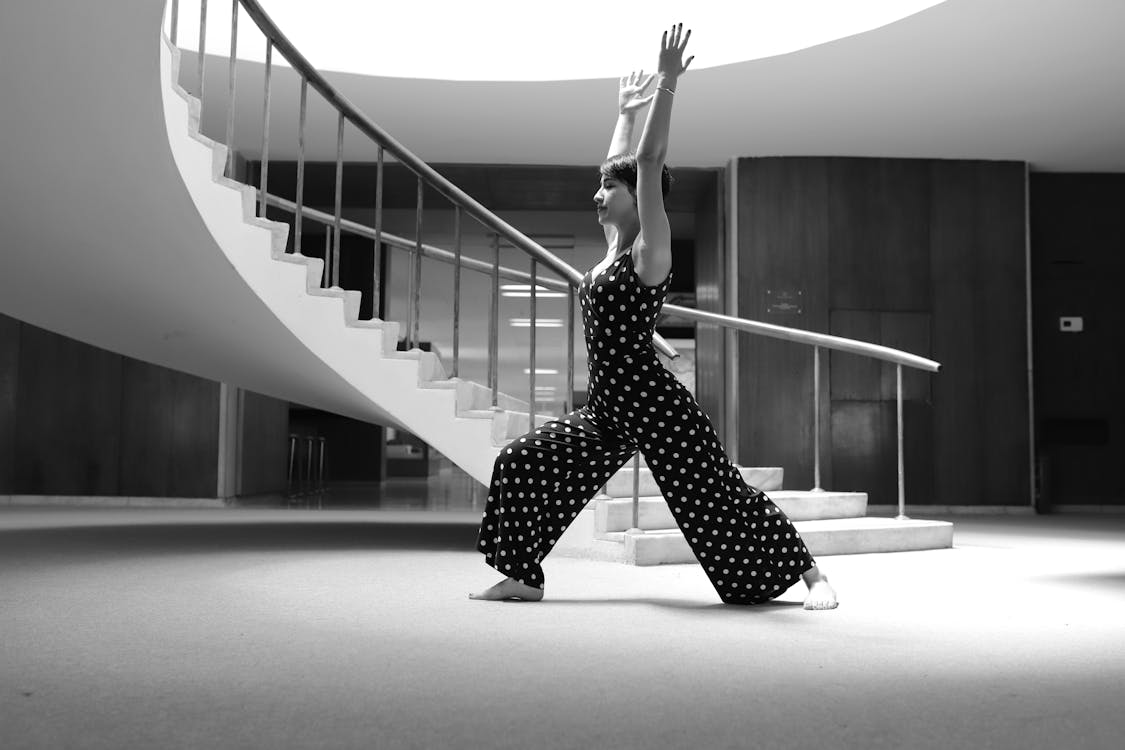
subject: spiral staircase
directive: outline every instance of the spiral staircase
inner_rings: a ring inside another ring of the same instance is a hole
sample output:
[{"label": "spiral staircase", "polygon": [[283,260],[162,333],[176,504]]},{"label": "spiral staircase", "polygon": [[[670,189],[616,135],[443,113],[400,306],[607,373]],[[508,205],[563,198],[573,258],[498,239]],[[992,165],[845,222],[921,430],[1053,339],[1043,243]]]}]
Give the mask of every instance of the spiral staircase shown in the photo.
[{"label": "spiral staircase", "polygon": [[[66,5],[70,23],[61,29],[48,2],[4,27],[0,43],[36,77],[4,65],[2,84],[21,106],[2,108],[4,202],[0,214],[8,236],[0,293],[3,313],[105,349],[349,417],[404,429],[421,437],[478,481],[486,484],[501,446],[531,427],[528,403],[502,394],[493,406],[491,388],[449,376],[437,355],[419,350],[397,351],[399,322],[359,319],[360,292],[321,288],[322,260],[286,252],[288,224],[258,218],[256,189],[224,177],[228,149],[200,133],[200,102],[179,85],[179,52],[162,32],[160,4],[148,2]],[[557,545],[558,554],[643,564],[695,561],[646,467],[637,478],[637,523],[633,525],[633,469],[631,463],[608,483],[605,494],[591,503]],[[814,555],[951,547],[952,525],[937,522],[867,518],[865,494],[785,491],[780,468],[740,468],[750,483],[767,491],[797,524]],[[95,36],[80,34],[84,18],[106,32]]]}]

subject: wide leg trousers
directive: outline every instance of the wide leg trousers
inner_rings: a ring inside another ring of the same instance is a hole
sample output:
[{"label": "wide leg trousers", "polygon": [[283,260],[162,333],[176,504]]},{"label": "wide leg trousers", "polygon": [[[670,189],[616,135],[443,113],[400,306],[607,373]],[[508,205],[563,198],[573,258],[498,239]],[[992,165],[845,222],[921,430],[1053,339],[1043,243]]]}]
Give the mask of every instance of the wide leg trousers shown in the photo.
[{"label": "wide leg trousers", "polygon": [[526,585],[542,588],[545,583],[541,563],[569,525],[608,480],[640,449],[682,532],[722,600],[729,603],[748,604],[770,600],[787,590],[814,562],[792,523],[764,493],[746,484],[726,454],[710,421],[687,390],[663,367],[655,371],[645,368],[653,391],[640,401],[628,395],[601,394],[584,407],[544,424],[507,445],[495,460],[486,507],[478,537],[478,549],[492,568]]}]

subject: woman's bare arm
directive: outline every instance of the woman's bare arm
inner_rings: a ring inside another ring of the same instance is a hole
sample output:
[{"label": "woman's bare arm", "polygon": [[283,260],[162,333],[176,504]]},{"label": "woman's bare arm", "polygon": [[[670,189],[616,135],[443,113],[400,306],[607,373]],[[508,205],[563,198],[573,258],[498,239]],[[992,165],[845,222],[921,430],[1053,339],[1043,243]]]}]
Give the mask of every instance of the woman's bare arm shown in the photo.
[{"label": "woman's bare arm", "polygon": [[657,77],[657,87],[638,147],[637,158],[638,181],[637,186],[638,211],[641,228],[634,246],[634,266],[642,283],[650,286],[660,284],[666,277],[672,266],[670,226],[664,206],[661,181],[668,146],[673,99],[679,78],[691,63],[693,56],[683,62],[683,53],[691,34],[690,30],[681,39],[682,23],[663,34]]},{"label": "woman's bare arm", "polygon": [[[651,101],[654,96],[643,93],[655,76],[651,73],[646,79],[642,70],[633,72],[628,76],[621,77],[619,85],[618,104],[619,113],[607,155],[607,159],[631,152],[636,120],[640,109]],[[604,226],[607,243],[612,244],[616,230],[610,225]]]}]

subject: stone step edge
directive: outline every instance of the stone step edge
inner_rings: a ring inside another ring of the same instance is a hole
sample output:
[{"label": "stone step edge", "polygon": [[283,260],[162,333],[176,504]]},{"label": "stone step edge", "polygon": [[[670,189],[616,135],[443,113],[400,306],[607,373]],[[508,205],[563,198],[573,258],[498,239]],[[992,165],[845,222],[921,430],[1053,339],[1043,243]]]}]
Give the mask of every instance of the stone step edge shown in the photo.
[{"label": "stone step edge", "polygon": [[[867,494],[858,492],[821,492],[792,490],[794,491],[775,491],[768,494],[793,522],[819,520],[861,518],[867,514]],[[595,516],[595,537],[600,539],[602,534],[609,532],[622,532],[632,525],[632,498],[599,498],[593,505]],[[677,526],[674,517],[663,496],[638,497],[639,522],[644,531],[675,530]]]},{"label": "stone step edge", "polygon": [[[794,522],[813,555],[818,556],[916,551],[951,548],[953,544],[953,524],[948,522],[911,519],[900,521],[893,519],[867,517],[858,519]],[[664,564],[690,564],[698,562],[686,539],[679,530],[673,529],[631,534],[617,531],[606,535],[598,542],[619,544],[623,552],[623,563],[641,566]],[[903,541],[904,532],[909,538]]]}]

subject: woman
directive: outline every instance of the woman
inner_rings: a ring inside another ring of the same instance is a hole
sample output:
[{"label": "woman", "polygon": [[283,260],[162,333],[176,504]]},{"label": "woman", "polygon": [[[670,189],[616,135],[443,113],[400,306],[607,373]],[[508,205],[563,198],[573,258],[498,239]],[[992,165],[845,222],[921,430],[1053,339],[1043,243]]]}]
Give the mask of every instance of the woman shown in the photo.
[{"label": "woman", "polygon": [[[618,119],[594,202],[609,245],[605,259],[586,274],[579,289],[589,364],[588,404],[511,442],[496,459],[477,545],[489,564],[508,578],[469,598],[542,600],[544,581],[540,563],[587,502],[640,449],[681,529],[724,603],[753,604],[773,599],[802,577],[809,589],[805,609],[829,609],[837,606],[835,592],[819,570],[788,518],[760,491],[748,486],[725,454],[711,423],[690,394],[657,360],[651,337],[671,279],[671,233],[663,202],[671,182],[664,161],[677,82],[693,58],[682,59],[691,31],[681,38],[682,23],[663,34],[654,94],[643,95],[654,76],[635,74],[621,80]],[[628,154],[637,110],[652,102],[635,158]]]}]

